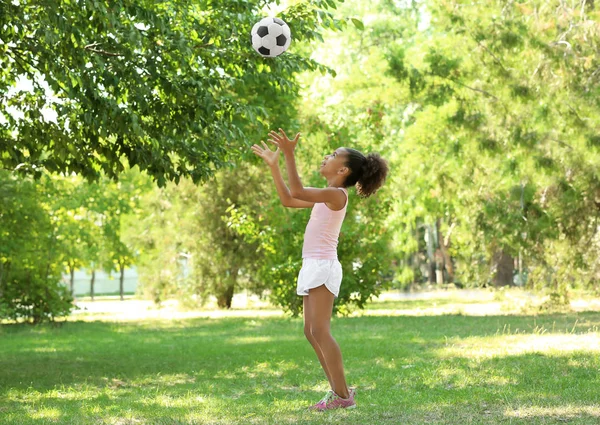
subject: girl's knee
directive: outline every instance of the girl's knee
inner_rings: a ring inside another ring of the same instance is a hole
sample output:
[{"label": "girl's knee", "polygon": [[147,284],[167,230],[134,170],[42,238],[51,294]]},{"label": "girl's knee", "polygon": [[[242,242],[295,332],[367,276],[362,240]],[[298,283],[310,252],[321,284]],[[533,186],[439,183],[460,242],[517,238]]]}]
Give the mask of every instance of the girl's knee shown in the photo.
[{"label": "girl's knee", "polygon": [[317,342],[326,338],[330,338],[330,331],[328,327],[324,326],[324,327],[308,325],[304,327],[304,332],[305,336],[309,341],[313,342]]},{"label": "girl's knee", "polygon": [[331,337],[329,328],[327,327],[313,327],[311,328],[312,336],[318,341],[320,341]]},{"label": "girl's knee", "polygon": [[304,333],[305,335],[308,340],[314,339],[314,337],[312,333],[312,327],[305,325],[304,329]]}]

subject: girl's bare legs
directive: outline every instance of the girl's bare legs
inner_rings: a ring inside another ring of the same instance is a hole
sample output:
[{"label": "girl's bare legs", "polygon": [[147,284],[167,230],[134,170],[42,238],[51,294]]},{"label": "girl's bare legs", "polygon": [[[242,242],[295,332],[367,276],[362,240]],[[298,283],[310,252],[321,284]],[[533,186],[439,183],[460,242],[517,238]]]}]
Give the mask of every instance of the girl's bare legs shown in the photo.
[{"label": "girl's bare legs", "polygon": [[311,344],[326,375],[329,382],[331,388],[333,388],[333,382],[326,363],[321,349],[319,345],[314,337],[312,333],[312,325],[310,321],[310,314],[308,314],[309,310],[308,301],[308,296],[303,296],[304,326],[304,333],[307,339]]},{"label": "girl's bare legs", "polygon": [[339,346],[333,337],[330,332],[330,321],[332,313],[334,299],[334,295],[327,289],[325,285],[309,290],[309,295],[304,297],[305,335],[313,347],[326,374],[332,389],[336,394],[343,398],[349,398],[349,393],[344,374],[342,355]]}]

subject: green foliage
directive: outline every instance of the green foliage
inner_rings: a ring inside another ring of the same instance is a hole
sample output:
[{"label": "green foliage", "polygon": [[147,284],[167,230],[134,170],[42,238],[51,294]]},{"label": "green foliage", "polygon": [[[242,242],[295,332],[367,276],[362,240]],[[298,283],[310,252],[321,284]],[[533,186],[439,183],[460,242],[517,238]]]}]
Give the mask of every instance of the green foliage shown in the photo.
[{"label": "green foliage", "polygon": [[146,193],[141,201],[142,210],[128,217],[124,238],[127,244],[135,249],[139,254],[137,261],[140,278],[140,291],[158,302],[174,297],[194,306],[212,296],[216,296],[219,304],[222,308],[230,307],[234,291],[259,285],[254,271],[261,263],[257,261],[256,242],[247,238],[243,233],[249,217],[256,217],[264,213],[262,209],[264,171],[260,174],[253,166],[241,164],[237,167],[224,169],[217,172],[214,178],[201,187],[186,179],[176,184],[172,183],[161,189],[156,188]]},{"label": "green foliage", "polygon": [[[462,1],[402,2],[389,1],[335,3],[329,0],[294,2],[279,15],[291,25],[295,40],[290,53],[271,61],[253,53],[246,35],[267,4],[240,0],[212,2],[53,2],[1,3],[0,21],[0,164],[18,174],[40,177],[40,185],[8,174],[1,178],[0,285],[8,285],[8,266],[25,282],[31,266],[49,267],[50,273],[30,272],[36,282],[53,282],[54,270],[99,265],[114,271],[140,261],[143,288],[157,301],[173,296],[193,302],[216,294],[225,306],[234,289],[245,288],[266,296],[296,315],[301,311],[301,299],[294,293],[308,211],[293,211],[280,206],[265,168],[257,168],[247,147],[265,136],[268,129],[282,127],[304,132],[297,155],[304,184],[318,187],[324,184],[314,167],[327,152],[341,146],[380,152],[390,163],[391,175],[374,199],[359,201],[352,194],[338,249],[345,276],[336,308],[343,313],[363,303],[391,282],[400,287],[421,279],[436,255],[446,254],[457,284],[479,286],[494,282],[497,253],[524,257],[529,287],[547,290],[554,301],[566,300],[571,287],[599,288],[598,216],[600,212],[600,112],[599,12],[593,2],[500,2],[466,3]],[[135,163],[166,189],[152,192],[149,179],[128,171]],[[81,185],[83,179],[96,180],[95,185]],[[47,171],[65,174],[48,177]]]},{"label": "green foliage", "polygon": [[0,192],[3,202],[0,214],[0,289],[5,305],[20,313],[4,316],[13,319],[20,319],[28,310],[33,315],[31,319],[36,322],[64,315],[72,301],[70,291],[65,289],[61,281],[63,273],[85,268],[101,269],[110,272],[132,264],[133,255],[123,241],[121,235],[122,217],[128,213],[138,212],[138,201],[141,193],[151,187],[151,180],[135,170],[127,170],[121,174],[120,182],[114,182],[104,177],[93,184],[86,183],[81,177],[75,176],[68,177],[44,174],[36,181],[31,176],[22,177],[6,172],[0,172]]},{"label": "green foliage", "polygon": [[2,204],[0,211],[0,319],[7,319],[37,323],[66,315],[71,311],[72,301],[70,294],[59,282],[61,278],[62,262],[61,242],[49,207],[55,193],[49,189],[48,180],[44,185],[36,183],[29,178],[21,179],[0,170],[0,197]]},{"label": "green foliage", "polygon": [[73,308],[72,299],[69,289],[60,283],[61,277],[55,270],[53,275],[48,275],[48,270],[41,267],[34,267],[21,264],[11,264],[10,274],[6,274],[3,278],[0,290],[0,318],[19,322],[23,321],[36,324],[47,321],[53,321],[57,318],[68,316]]},{"label": "green foliage", "polygon": [[274,60],[264,59],[253,51],[248,39],[251,27],[260,17],[264,2],[237,0],[186,2],[177,0],[165,2],[123,0],[119,1],[97,1],[3,2],[0,17],[0,132],[0,163],[4,168],[39,177],[44,169],[50,172],[76,173],[90,180],[97,180],[102,174],[115,179],[125,168],[124,162],[146,171],[161,185],[187,176],[195,182],[204,181],[220,168],[234,160],[256,135],[264,133],[271,108],[281,100],[277,97],[297,93],[294,73],[308,69],[324,69],[315,62],[294,53],[294,45],[320,37],[320,28],[338,28],[344,25],[325,10],[336,5],[333,1],[302,1],[286,10],[281,17],[293,23],[294,41],[290,53]]},{"label": "green foliage", "polygon": [[264,173],[257,173],[253,165],[242,164],[238,166],[218,173],[215,179],[203,187],[198,189],[201,208],[192,222],[202,234],[195,245],[196,260],[193,265],[197,281],[191,287],[194,292],[203,296],[216,295],[219,307],[230,308],[234,291],[244,288],[252,288],[260,278],[256,273],[261,261],[257,254],[257,242],[242,237],[235,228],[236,224],[230,218],[229,212],[235,211],[239,214],[237,220],[243,222],[248,216],[259,217],[263,214],[264,196]]},{"label": "green foliage", "polygon": [[[404,136],[397,153],[405,166],[399,170],[399,210],[403,229],[412,234],[419,219],[441,217],[454,226],[452,253],[465,280],[473,282],[473,271],[480,270],[476,284],[484,284],[494,254],[500,250],[516,255],[521,249],[532,268],[544,267],[567,287],[574,281],[545,263],[546,252],[556,241],[566,239],[574,251],[564,250],[561,255],[562,270],[573,270],[573,261],[590,250],[577,242],[596,234],[598,180],[596,171],[600,163],[600,152],[589,144],[600,127],[600,89],[596,48],[600,40],[597,10],[590,3],[539,2],[517,3],[495,2],[467,4],[454,1],[428,3],[426,11],[432,23],[421,31],[415,30],[409,40],[397,38],[386,50],[390,73],[408,92]],[[596,262],[575,267],[597,273]],[[593,282],[578,274],[585,284]]]},{"label": "green foliage", "polygon": [[96,225],[100,227],[101,234],[96,244],[89,244],[86,252],[88,253],[86,266],[96,266],[109,273],[118,272],[121,279],[125,269],[132,266],[136,259],[136,254],[123,236],[127,226],[126,217],[131,214],[140,214],[140,198],[151,189],[152,185],[147,175],[136,169],[127,169],[120,174],[118,183],[111,181],[105,177],[92,184],[80,184],[80,190],[89,193],[86,204],[89,211],[96,219]]}]

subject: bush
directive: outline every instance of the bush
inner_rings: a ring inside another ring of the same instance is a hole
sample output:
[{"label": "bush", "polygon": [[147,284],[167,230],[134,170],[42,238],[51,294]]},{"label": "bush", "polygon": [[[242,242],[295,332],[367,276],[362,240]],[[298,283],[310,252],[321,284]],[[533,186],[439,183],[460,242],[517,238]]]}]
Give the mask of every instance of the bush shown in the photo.
[{"label": "bush", "polygon": [[42,276],[38,271],[29,269],[11,271],[10,276],[0,284],[0,319],[6,319],[16,321],[22,321],[36,324],[46,321],[53,321],[58,317],[63,317],[69,314],[73,308],[73,299],[68,289],[60,283],[60,276]]}]

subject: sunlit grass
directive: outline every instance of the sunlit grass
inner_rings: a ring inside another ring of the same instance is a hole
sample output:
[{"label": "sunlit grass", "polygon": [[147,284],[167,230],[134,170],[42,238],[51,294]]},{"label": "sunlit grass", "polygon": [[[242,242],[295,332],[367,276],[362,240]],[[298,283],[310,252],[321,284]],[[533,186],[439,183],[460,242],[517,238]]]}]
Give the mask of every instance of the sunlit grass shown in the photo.
[{"label": "sunlit grass", "polygon": [[579,419],[583,417],[588,417],[596,422],[591,421],[588,423],[600,423],[600,407],[584,406],[579,406],[565,405],[567,406],[555,407],[545,407],[535,406],[522,408],[512,411],[508,411],[504,414],[509,417],[527,419],[550,417],[554,417],[563,422],[567,422],[569,423],[576,419]]},{"label": "sunlit grass", "polygon": [[[452,314],[461,314],[482,316],[489,315],[524,314],[531,315],[545,311],[542,307],[549,297],[540,295],[535,295],[519,289],[512,288],[499,290],[462,290],[434,291],[421,294],[408,294],[400,299],[397,293],[385,293],[377,300],[369,305],[369,309],[353,312],[357,316],[371,315],[404,316],[409,315],[414,316]],[[580,292],[571,295],[570,307],[564,310],[577,311],[600,311],[600,299],[591,294]]]},{"label": "sunlit grass", "polygon": [[[0,424],[11,424],[349,424],[595,424],[600,422],[598,389],[600,385],[600,311],[526,315],[513,311],[508,314],[468,315],[464,307],[506,302],[493,294],[442,293],[429,299],[402,300],[386,299],[384,305],[372,304],[366,314],[334,319],[331,327],[343,350],[350,385],[358,385],[358,410],[321,413],[308,412],[306,408],[322,397],[327,385],[313,351],[303,337],[302,320],[280,315],[262,317],[249,310],[238,309],[233,317],[208,316],[191,318],[159,319],[144,315],[107,321],[69,321],[60,326],[0,326]],[[452,314],[444,314],[449,306],[454,309]],[[412,312],[402,316],[400,309]]]},{"label": "sunlit grass", "polygon": [[529,334],[509,336],[480,338],[481,337],[465,338],[453,338],[448,341],[448,346],[440,351],[440,355],[449,356],[459,355],[473,357],[487,357],[517,355],[528,353],[536,353],[556,354],[583,351],[593,351],[600,352],[600,335],[596,332],[577,335],[556,334],[552,335],[533,335]]}]

